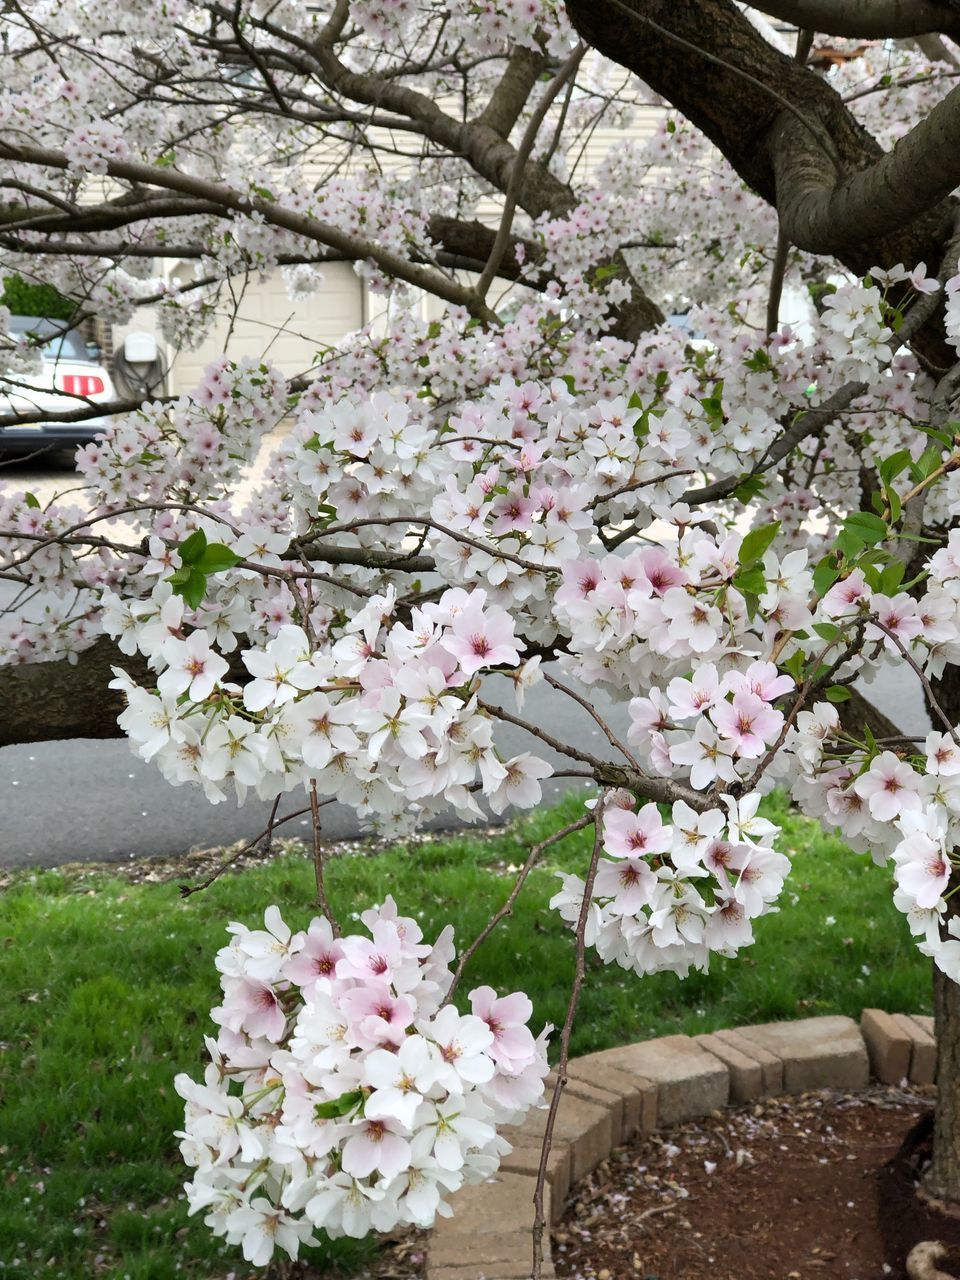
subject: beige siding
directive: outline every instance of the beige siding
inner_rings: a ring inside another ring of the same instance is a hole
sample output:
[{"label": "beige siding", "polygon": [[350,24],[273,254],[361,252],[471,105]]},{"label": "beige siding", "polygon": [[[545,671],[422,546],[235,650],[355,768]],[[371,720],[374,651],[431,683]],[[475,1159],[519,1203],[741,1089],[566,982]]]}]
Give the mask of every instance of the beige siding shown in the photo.
[{"label": "beige siding", "polygon": [[269,344],[268,359],[286,375],[299,374],[309,369],[324,346],[336,343],[347,333],[360,327],[364,323],[362,283],[349,264],[331,264],[323,269],[324,284],[316,294],[295,303],[290,300],[281,273],[277,273],[264,282],[252,282],[241,301],[232,328],[227,314],[221,315],[205,342],[195,351],[171,352],[171,392],[178,393],[198,384],[206,364],[227,352],[234,358],[245,356],[261,358]]}]

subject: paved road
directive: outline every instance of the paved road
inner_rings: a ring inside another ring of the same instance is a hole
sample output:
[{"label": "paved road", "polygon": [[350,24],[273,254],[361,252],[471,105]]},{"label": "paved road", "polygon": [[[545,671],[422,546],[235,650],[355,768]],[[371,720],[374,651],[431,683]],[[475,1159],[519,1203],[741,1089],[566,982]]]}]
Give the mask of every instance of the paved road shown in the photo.
[{"label": "paved road", "polygon": [[[94,858],[121,861],[138,856],[175,853],[252,838],[266,827],[271,805],[252,800],[239,808],[233,799],[213,807],[194,786],[170,787],[155,768],[133,755],[126,741],[74,741],[0,748],[0,866],[52,866],[75,859]],[[568,700],[542,684],[527,694],[523,717],[602,756],[612,751],[593,719],[579,707],[567,710]],[[353,837],[359,830],[353,811],[333,804],[324,808],[323,831],[333,837]],[[560,759],[525,732],[507,725],[497,738],[511,754],[528,748],[556,762]],[[490,699],[513,710],[512,684],[499,679]],[[624,734],[627,722],[626,707],[596,702]],[[302,793],[294,792],[282,802],[281,813],[302,808]],[[286,833],[302,834],[309,824],[305,817],[288,823]],[[552,800],[566,785],[559,780],[548,782],[545,793]]]},{"label": "paved road", "polygon": [[[120,860],[158,854],[171,854],[253,838],[266,827],[270,806],[252,800],[239,809],[233,800],[212,807],[194,787],[172,788],[158,773],[131,753],[126,741],[73,741],[0,748],[0,866],[53,866],[76,859]],[[601,754],[606,744],[600,729],[583,710],[542,684],[529,693],[523,717],[548,728],[557,738],[583,744]],[[870,697],[907,733],[925,732],[928,726],[914,680],[906,673],[868,691]],[[69,469],[28,463],[0,471],[0,479],[47,496],[71,482]],[[331,805],[325,809],[324,830],[333,837],[356,836],[357,824],[350,810]],[[507,727],[500,740],[510,753],[532,748],[542,755],[551,754],[525,732]],[[626,707],[599,698],[594,704],[618,734],[626,734]],[[503,706],[513,708],[512,686],[503,681]],[[566,784],[557,780],[545,788],[547,798],[554,798]],[[286,829],[291,834],[304,831],[306,819],[294,819]],[[295,792],[280,812],[290,812],[301,806]]]},{"label": "paved road", "polygon": [[[0,866],[52,866],[78,859],[123,860],[153,854],[170,854],[252,838],[266,827],[270,806],[252,800],[239,809],[233,800],[212,807],[194,787],[171,788],[153,767],[133,756],[125,740],[58,742],[0,748]],[[528,694],[524,715],[559,736],[602,754],[606,743],[591,717],[542,684]],[[925,732],[928,727],[920,699],[909,682],[898,680],[871,692],[876,702],[907,732]],[[359,831],[352,811],[337,805],[325,808],[324,830],[333,837],[352,837]],[[501,738],[510,752],[531,748],[546,756],[549,752],[523,732],[507,726]],[[595,704],[618,733],[626,734],[626,708],[601,701]],[[303,833],[307,819],[294,819],[286,829],[291,834]],[[547,784],[546,795],[552,799],[568,784],[558,781]],[[295,792],[281,810],[290,812],[301,806]],[[503,688],[504,706],[513,706],[509,689]]]}]

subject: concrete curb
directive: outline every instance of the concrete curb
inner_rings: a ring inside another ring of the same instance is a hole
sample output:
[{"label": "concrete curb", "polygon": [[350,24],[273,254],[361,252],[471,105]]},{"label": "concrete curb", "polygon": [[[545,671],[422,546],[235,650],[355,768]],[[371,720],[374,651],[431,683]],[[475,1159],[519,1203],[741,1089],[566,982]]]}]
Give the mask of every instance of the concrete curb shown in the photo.
[{"label": "concrete curb", "polygon": [[[674,1035],[591,1054],[571,1061],[555,1127],[545,1191],[544,1279],[554,1278],[548,1227],[560,1219],[571,1186],[632,1136],[708,1114],[725,1105],[820,1088],[866,1087],[872,1076],[883,1083],[930,1085],[935,1078],[936,1054],[932,1018],[865,1009],[859,1026],[851,1018],[832,1016],[763,1024],[696,1036]],[[492,1180],[460,1190],[452,1199],[453,1217],[439,1219],[427,1245],[426,1280],[522,1280],[530,1275],[533,1199],[546,1111],[538,1108],[519,1126],[504,1132],[514,1148]],[[556,1077],[548,1079],[548,1096]]]}]

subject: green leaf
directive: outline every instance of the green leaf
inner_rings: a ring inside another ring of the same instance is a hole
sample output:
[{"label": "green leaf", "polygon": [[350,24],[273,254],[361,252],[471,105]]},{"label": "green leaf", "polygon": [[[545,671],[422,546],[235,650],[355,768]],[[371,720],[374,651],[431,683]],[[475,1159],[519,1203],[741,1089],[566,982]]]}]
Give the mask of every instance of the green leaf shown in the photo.
[{"label": "green leaf", "polygon": [[314,1112],[317,1119],[334,1119],[347,1115],[359,1106],[363,1101],[363,1092],[359,1089],[344,1093],[337,1098],[315,1105]]},{"label": "green leaf", "polygon": [[241,561],[242,557],[223,544],[214,543],[207,545],[199,559],[195,563],[195,568],[200,572],[206,574],[217,573],[233,567]]},{"label": "green leaf", "polygon": [[827,641],[832,641],[838,638],[841,633],[841,629],[836,624],[823,622],[813,624],[813,630],[822,638]]},{"label": "green leaf", "polygon": [[819,561],[814,570],[813,575],[814,589],[819,597],[823,597],[832,586],[840,578],[840,570],[832,556],[826,556]]},{"label": "green leaf", "polygon": [[893,596],[900,588],[905,570],[904,562],[894,558],[883,570],[880,580],[879,591],[888,596]]},{"label": "green leaf", "polygon": [[757,348],[750,357],[744,361],[745,367],[753,371],[760,372],[771,368],[771,361],[768,352],[762,348]]},{"label": "green leaf", "polygon": [[795,681],[799,682],[802,676],[804,657],[802,650],[796,649],[790,657],[780,663],[781,667],[794,677]]},{"label": "green leaf", "polygon": [[207,544],[206,535],[202,529],[198,529],[183,542],[178,549],[182,564],[194,564],[200,559]]},{"label": "green leaf", "polygon": [[898,523],[902,510],[902,502],[898,493],[891,487],[885,485],[884,492],[884,496],[890,509],[890,518],[892,523]]},{"label": "green leaf", "polygon": [[826,689],[826,696],[829,701],[833,703],[841,703],[850,699],[852,695],[849,689],[841,685],[832,685]]},{"label": "green leaf", "polygon": [[733,586],[743,594],[761,595],[766,589],[766,580],[762,568],[757,565],[742,568],[735,576],[732,581]]},{"label": "green leaf", "polygon": [[762,560],[763,556],[771,545],[780,529],[780,521],[751,531],[743,538],[738,559],[739,563],[744,566],[751,566]]},{"label": "green leaf", "polygon": [[923,453],[915,465],[919,474],[919,479],[925,479],[941,465],[942,459],[942,451],[935,446],[931,445]]},{"label": "green leaf", "polygon": [[843,529],[836,539],[836,545],[846,559],[855,560],[864,549],[866,545],[862,539]]},{"label": "green leaf", "polygon": [[846,517],[843,528],[845,532],[851,534],[867,545],[882,541],[888,536],[888,528],[884,521],[873,513],[861,511],[852,513]]},{"label": "green leaf", "polygon": [[909,449],[901,449],[879,463],[877,468],[881,479],[888,487],[892,480],[906,468],[912,461]]},{"label": "green leaf", "polygon": [[744,505],[748,505],[753,499],[763,493],[766,484],[760,475],[750,475],[740,482],[733,492],[733,496]]},{"label": "green leaf", "polygon": [[27,507],[33,509],[39,509],[41,505],[36,496],[31,491],[24,494],[24,499]]},{"label": "green leaf", "polygon": [[201,605],[206,593],[207,582],[206,575],[191,566],[187,580],[183,587],[176,593],[181,595],[190,608],[196,609]]},{"label": "green leaf", "polygon": [[[938,440],[946,449],[952,448],[954,444],[954,439],[950,432],[934,428],[917,422],[916,427],[930,438]],[[953,425],[960,425],[960,424],[950,424]]]}]

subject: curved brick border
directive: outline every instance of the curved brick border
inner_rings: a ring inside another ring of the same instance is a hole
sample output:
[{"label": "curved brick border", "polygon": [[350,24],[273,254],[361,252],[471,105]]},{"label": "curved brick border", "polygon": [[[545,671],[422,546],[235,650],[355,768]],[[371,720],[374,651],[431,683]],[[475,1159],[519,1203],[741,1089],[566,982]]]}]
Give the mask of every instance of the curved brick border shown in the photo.
[{"label": "curved brick border", "polygon": [[[743,1103],[767,1096],[821,1088],[856,1088],[868,1085],[871,1074],[883,1083],[896,1084],[905,1078],[916,1084],[933,1083],[936,1057],[932,1018],[864,1009],[859,1027],[848,1017],[832,1016],[758,1025],[696,1036],[674,1035],[595,1053],[573,1060],[557,1117],[545,1191],[547,1224],[558,1221],[571,1186],[630,1137],[710,1113],[729,1103]],[[514,1147],[493,1180],[460,1190],[453,1199],[454,1217],[438,1220],[427,1247],[426,1280],[521,1280],[529,1276],[534,1189],[546,1112],[539,1108],[506,1134]],[[548,1236],[544,1243],[544,1279],[554,1276]]]}]

